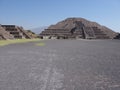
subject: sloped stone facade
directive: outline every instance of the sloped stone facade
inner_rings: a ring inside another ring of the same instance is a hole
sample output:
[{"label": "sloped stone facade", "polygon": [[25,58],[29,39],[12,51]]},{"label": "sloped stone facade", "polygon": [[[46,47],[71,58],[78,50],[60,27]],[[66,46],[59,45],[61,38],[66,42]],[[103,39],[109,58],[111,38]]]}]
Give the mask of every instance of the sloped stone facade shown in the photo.
[{"label": "sloped stone facade", "polygon": [[[0,32],[5,32],[1,35],[4,37],[5,37],[5,40],[6,39],[21,39],[26,38],[27,39],[31,39],[31,37],[27,34],[23,28],[15,25],[1,25],[1,31]],[[4,36],[12,36],[11,37],[13,38],[7,37]]]},{"label": "sloped stone facade", "polygon": [[42,38],[46,37],[50,38],[52,37],[56,37],[57,39],[62,38],[67,39],[71,38],[75,38],[76,40],[76,38],[89,39],[113,39],[115,36],[116,34],[117,33],[108,28],[104,26],[99,25],[98,23],[92,22],[82,18],[69,18],[64,20],[60,22],[59,21],[56,25],[52,25],[46,29],[41,33],[40,32],[40,37]]},{"label": "sloped stone facade", "polygon": [[0,25],[0,40],[13,39],[14,39],[14,36],[8,32]]}]

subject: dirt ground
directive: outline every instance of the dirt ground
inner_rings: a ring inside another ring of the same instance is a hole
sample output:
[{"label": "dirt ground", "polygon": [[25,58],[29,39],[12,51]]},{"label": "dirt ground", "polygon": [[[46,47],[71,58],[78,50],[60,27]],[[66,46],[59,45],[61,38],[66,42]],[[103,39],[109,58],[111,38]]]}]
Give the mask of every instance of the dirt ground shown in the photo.
[{"label": "dirt ground", "polygon": [[[25,43],[21,44],[14,44],[1,47],[0,48],[0,90],[120,90],[120,41],[118,40],[44,40],[46,41],[41,41]],[[40,42],[44,42],[46,44],[43,46],[37,46],[36,44]]]}]

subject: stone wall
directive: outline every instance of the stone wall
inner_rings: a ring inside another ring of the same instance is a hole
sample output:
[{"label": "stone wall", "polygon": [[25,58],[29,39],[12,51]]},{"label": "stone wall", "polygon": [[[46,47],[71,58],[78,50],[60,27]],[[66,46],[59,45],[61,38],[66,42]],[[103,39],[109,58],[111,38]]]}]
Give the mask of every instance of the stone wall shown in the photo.
[{"label": "stone wall", "polygon": [[1,26],[4,30],[4,31],[8,33],[12,36],[13,36],[14,39],[23,39],[24,38],[31,39],[31,37],[25,32],[23,28],[15,25],[1,25]]},{"label": "stone wall", "polygon": [[3,38],[4,40],[9,39],[14,39],[14,36],[12,35],[8,32],[0,25],[0,37],[1,41]]}]

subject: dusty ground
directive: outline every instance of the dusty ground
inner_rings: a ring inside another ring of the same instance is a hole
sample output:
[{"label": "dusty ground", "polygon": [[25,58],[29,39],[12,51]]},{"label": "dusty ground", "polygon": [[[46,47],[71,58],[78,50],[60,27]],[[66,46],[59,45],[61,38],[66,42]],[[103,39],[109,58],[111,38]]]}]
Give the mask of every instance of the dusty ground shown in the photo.
[{"label": "dusty ground", "polygon": [[120,90],[120,41],[114,40],[62,40],[50,40],[46,41],[43,42],[45,42],[45,46],[36,46],[35,44],[39,42],[37,42],[20,44],[15,44],[2,47],[0,47],[0,90]]}]

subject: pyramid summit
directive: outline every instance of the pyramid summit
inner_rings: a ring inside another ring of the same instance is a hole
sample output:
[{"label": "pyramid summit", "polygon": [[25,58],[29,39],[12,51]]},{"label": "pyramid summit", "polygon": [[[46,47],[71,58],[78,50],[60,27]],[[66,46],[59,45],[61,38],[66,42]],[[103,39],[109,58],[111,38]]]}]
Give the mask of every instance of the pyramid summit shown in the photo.
[{"label": "pyramid summit", "polygon": [[117,33],[107,27],[101,25],[95,22],[90,21],[83,18],[68,18],[64,20],[57,23],[57,24],[49,26],[47,30],[46,28],[41,34],[40,32],[40,37],[43,38],[57,38],[57,39],[61,38],[66,39],[73,38],[77,39],[75,38],[91,39],[114,39],[116,37]]}]

